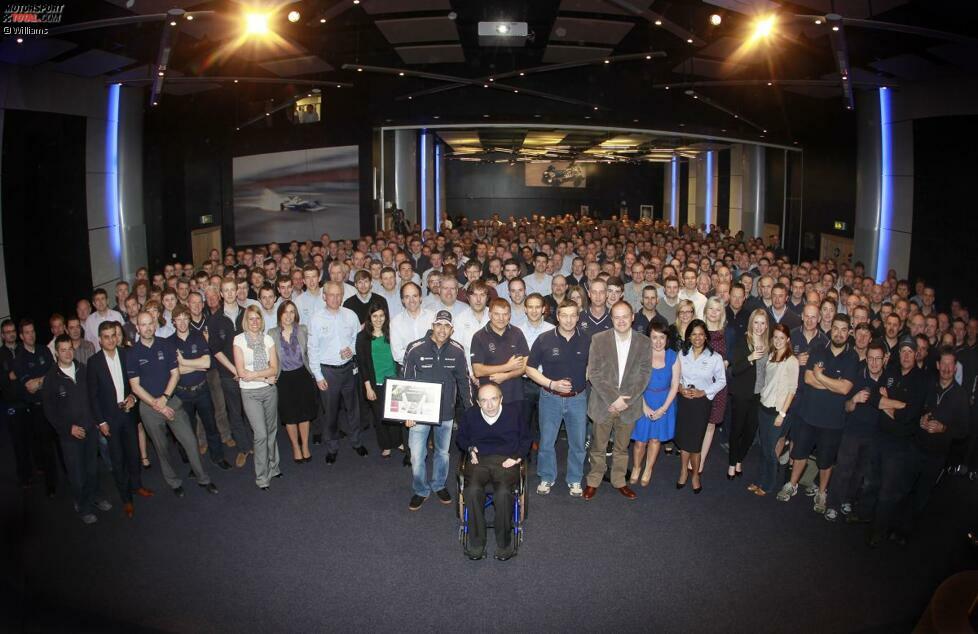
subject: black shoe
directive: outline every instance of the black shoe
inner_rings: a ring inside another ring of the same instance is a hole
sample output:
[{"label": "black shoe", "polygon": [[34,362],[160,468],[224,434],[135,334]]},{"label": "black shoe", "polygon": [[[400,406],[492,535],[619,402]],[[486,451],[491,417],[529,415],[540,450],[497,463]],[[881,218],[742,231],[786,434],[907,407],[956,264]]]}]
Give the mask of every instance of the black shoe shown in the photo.
[{"label": "black shoe", "polygon": [[845,519],[846,524],[868,524],[870,521],[870,519],[860,516],[853,511],[848,514]]},{"label": "black shoe", "polygon": [[178,486],[178,487],[172,489],[175,495],[179,498],[183,498],[185,494],[184,490],[182,486]]},{"label": "black shoe", "polygon": [[326,454],[325,459],[326,464],[333,464],[335,463],[337,458],[337,454],[335,453],[330,453]]},{"label": "black shoe", "polygon": [[321,445],[322,443],[322,435],[320,434],[314,434],[312,437],[312,444],[315,445]]},{"label": "black shoe", "polygon": [[676,485],[676,489],[678,490],[683,489],[686,485],[686,483],[685,482],[681,483],[677,482]]},{"label": "black shoe", "polygon": [[426,499],[426,497],[419,496],[417,495],[413,495],[409,503],[409,510],[414,511],[418,510],[422,506]]},{"label": "black shoe", "polygon": [[889,541],[893,542],[900,546],[907,546],[907,539],[905,535],[896,531],[891,531],[888,537]]},{"label": "black shoe", "polygon": [[187,477],[190,479],[196,479],[196,475],[192,469],[189,472]]},{"label": "black shoe", "polygon": [[517,555],[515,549],[509,549],[511,550],[497,551],[494,555],[494,559],[501,561],[507,561]]},{"label": "black shoe", "polygon": [[411,460],[410,455],[405,455],[403,459],[402,464],[404,466],[411,466],[412,464]]},{"label": "black shoe", "polygon": [[701,486],[697,488],[695,487],[692,489],[694,494],[700,494],[704,488]]},{"label": "black shoe", "polygon": [[219,491],[215,484],[209,483],[205,485],[198,485],[205,489],[208,493],[213,494],[218,494]]},{"label": "black shoe", "polygon": [[263,491],[267,491],[266,492],[269,490],[269,486],[267,485],[263,486],[259,486],[258,488]]},{"label": "black shoe", "polygon": [[281,478],[285,475],[284,474],[280,472],[280,473],[272,477],[275,478]]},{"label": "black shoe", "polygon": [[474,561],[485,559],[486,554],[484,550],[478,553],[470,552],[466,552],[465,555],[469,560]]},{"label": "black shoe", "polygon": [[311,462],[312,458],[310,457],[312,456],[304,458],[302,460],[303,463],[307,463]]},{"label": "black shoe", "polygon": [[368,455],[368,451],[365,447],[361,446],[357,447],[355,447],[354,450],[359,456],[364,457]]},{"label": "black shoe", "polygon": [[447,505],[452,503],[452,498],[449,492],[446,488],[444,488],[436,492],[436,496],[439,498],[440,502]]},{"label": "black shoe", "polygon": [[232,469],[232,465],[225,459],[222,458],[220,461],[215,462],[216,466],[223,470],[228,470]]}]

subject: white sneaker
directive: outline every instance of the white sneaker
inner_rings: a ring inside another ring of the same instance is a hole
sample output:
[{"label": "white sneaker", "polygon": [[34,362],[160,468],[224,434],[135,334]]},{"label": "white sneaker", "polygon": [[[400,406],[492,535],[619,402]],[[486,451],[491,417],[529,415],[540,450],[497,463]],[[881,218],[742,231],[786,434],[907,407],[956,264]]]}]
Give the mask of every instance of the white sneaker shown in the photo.
[{"label": "white sneaker", "polygon": [[581,497],[583,493],[583,489],[580,483],[576,483],[569,485],[569,495],[573,497]]},{"label": "white sneaker", "polygon": [[798,491],[798,485],[793,485],[788,481],[782,488],[777,495],[777,500],[781,502],[786,502],[790,500],[790,498],[796,495]]},{"label": "white sneaker", "polygon": [[852,504],[847,502],[841,505],[841,510],[842,514],[847,516],[848,515],[852,512]]},{"label": "white sneaker", "polygon": [[813,485],[810,485],[805,487],[805,495],[808,497],[815,497],[819,490],[817,486]]},{"label": "white sneaker", "polygon": [[827,520],[833,522],[837,520],[838,516],[838,512],[834,509],[828,508],[830,509],[825,510],[824,517]]},{"label": "white sneaker", "polygon": [[541,481],[536,489],[537,494],[542,495],[548,495],[551,491],[553,484],[553,482]]},{"label": "white sneaker", "polygon": [[825,513],[827,509],[827,492],[817,491],[814,497],[814,501],[813,508],[814,512],[821,514]]}]

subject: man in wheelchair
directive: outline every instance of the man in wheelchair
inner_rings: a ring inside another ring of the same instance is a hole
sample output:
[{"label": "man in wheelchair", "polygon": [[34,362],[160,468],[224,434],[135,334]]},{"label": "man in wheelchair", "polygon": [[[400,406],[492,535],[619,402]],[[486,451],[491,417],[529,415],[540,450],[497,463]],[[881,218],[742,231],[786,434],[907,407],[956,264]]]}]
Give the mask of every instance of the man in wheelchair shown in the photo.
[{"label": "man in wheelchair", "polygon": [[506,561],[514,556],[518,545],[513,533],[513,518],[514,490],[520,482],[522,460],[529,452],[531,437],[528,427],[523,419],[521,404],[502,404],[502,392],[497,385],[490,383],[480,387],[477,400],[478,406],[468,409],[462,417],[456,441],[464,453],[462,472],[464,485],[462,496],[470,518],[465,554],[471,561],[485,558],[486,536],[485,505],[487,484],[492,483],[495,512],[494,526],[496,549],[494,556],[497,560]]}]

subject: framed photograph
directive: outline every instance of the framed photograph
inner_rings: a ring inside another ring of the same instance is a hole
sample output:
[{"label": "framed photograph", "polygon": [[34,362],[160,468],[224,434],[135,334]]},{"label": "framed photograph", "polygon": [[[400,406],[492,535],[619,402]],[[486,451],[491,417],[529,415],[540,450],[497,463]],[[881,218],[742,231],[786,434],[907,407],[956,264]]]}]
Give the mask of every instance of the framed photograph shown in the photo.
[{"label": "framed photograph", "polygon": [[385,386],[385,397],[383,417],[386,419],[403,421],[412,420],[419,424],[437,425],[441,424],[440,415],[441,395],[442,385],[438,383],[412,380],[392,379],[387,379]]},{"label": "framed photograph", "polygon": [[654,212],[654,205],[640,205],[640,220],[652,220]]}]

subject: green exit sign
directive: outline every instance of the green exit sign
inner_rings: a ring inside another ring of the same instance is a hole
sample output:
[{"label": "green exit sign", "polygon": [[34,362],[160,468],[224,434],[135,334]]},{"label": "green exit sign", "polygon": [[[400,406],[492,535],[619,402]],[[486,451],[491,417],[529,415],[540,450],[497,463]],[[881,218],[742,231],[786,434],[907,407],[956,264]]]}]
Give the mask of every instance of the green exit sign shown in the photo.
[{"label": "green exit sign", "polygon": [[210,213],[206,215],[200,215],[200,224],[203,225],[212,224],[214,221],[214,217]]},{"label": "green exit sign", "polygon": [[847,226],[847,223],[840,221],[836,220],[838,221],[834,221],[834,229],[838,231],[845,231]]}]

